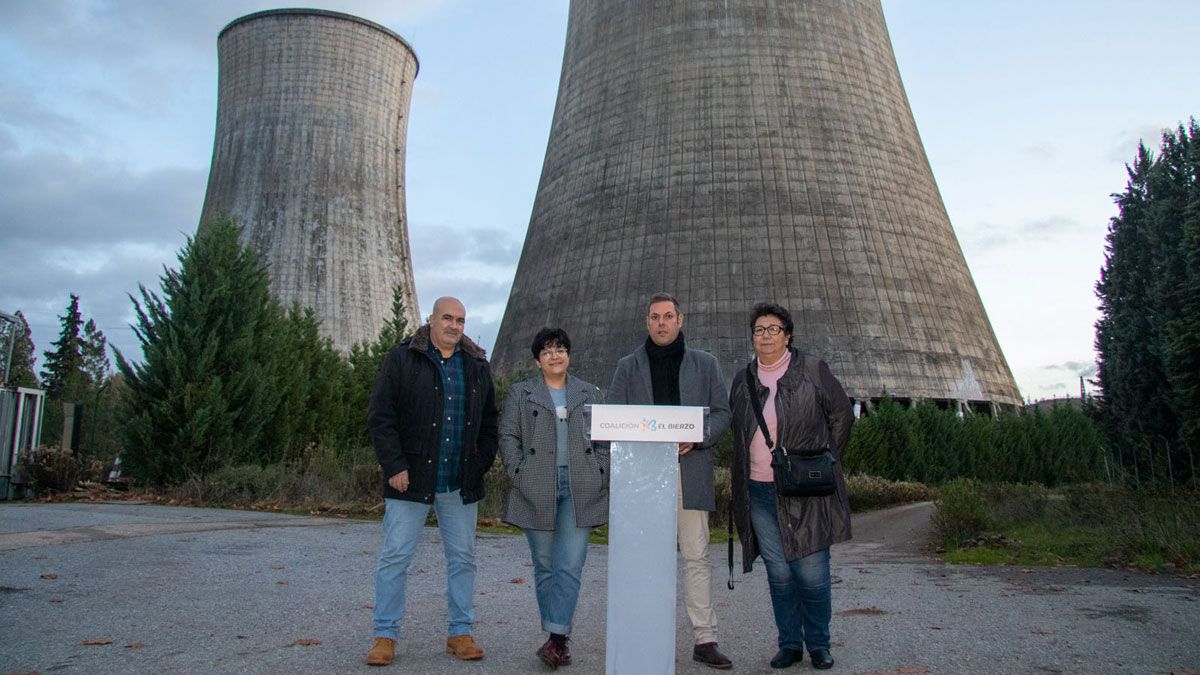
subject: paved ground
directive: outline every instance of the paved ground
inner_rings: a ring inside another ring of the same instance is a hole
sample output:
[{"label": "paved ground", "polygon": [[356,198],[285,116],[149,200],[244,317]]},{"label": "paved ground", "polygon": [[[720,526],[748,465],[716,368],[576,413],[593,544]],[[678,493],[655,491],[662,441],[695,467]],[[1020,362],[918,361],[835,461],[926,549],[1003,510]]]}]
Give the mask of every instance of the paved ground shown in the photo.
[{"label": "paved ground", "polygon": [[[0,504],[0,672],[275,673],[524,673],[544,670],[533,654],[541,642],[525,539],[481,534],[478,546],[477,637],[488,653],[482,663],[459,663],[444,654],[444,568],[435,530],[428,530],[415,562],[399,662],[387,670],[362,666],[369,643],[374,555],[379,536],[378,523],[201,509],[122,504]],[[839,672],[970,673],[1155,673],[1200,671],[1200,581],[1100,570],[950,567],[922,554],[918,545],[928,528],[928,503],[855,517],[856,540],[834,548],[834,654]],[[725,588],[725,548],[712,546],[722,648],[734,659],[736,672],[767,673],[776,638],[761,564],[731,591]],[[589,554],[568,675],[604,671],[605,547],[595,546]],[[713,672],[692,663],[686,620],[680,612],[677,669],[681,673]],[[789,672],[811,671],[807,661]]]}]

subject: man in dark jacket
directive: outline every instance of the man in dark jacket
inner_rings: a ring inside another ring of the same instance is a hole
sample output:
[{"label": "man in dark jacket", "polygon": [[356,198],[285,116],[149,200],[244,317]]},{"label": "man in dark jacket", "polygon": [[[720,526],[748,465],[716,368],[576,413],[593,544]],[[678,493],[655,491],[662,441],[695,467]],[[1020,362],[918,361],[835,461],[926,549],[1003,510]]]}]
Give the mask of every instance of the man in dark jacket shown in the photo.
[{"label": "man in dark jacket", "polygon": [[709,416],[704,442],[679,444],[680,482],[677,517],[679,550],[684,561],[684,583],[688,617],[692,624],[695,642],[693,659],[718,669],[731,669],[732,663],[717,647],[717,620],[711,597],[712,570],[708,555],[709,541],[708,513],[715,510],[713,444],[729,426],[731,417],[724,377],[717,359],[709,353],[687,347],[681,330],[684,316],[676,299],[663,292],[650,297],[646,320],[648,336],[644,344],[620,360],[606,396],[608,404],[708,406]]},{"label": "man in dark jacket", "polygon": [[374,612],[374,644],[368,656],[368,665],[389,665],[393,659],[395,642],[404,613],[407,571],[431,506],[435,509],[447,562],[448,639],[445,651],[463,660],[481,660],[483,652],[471,635],[475,576],[474,545],[478,501],[484,496],[484,476],[496,457],[498,433],[493,383],[485,352],[464,335],[465,309],[459,299],[439,297],[427,324],[390,351],[374,382],[369,409],[369,430],[385,480],[384,538],[377,567]]}]

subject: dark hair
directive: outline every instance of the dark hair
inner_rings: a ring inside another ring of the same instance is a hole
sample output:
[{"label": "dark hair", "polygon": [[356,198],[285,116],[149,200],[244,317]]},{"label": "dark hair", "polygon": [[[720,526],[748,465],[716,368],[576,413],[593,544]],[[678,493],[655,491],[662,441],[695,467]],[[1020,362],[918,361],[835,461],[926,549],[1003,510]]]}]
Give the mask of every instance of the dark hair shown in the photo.
[{"label": "dark hair", "polygon": [[792,345],[794,329],[793,321],[789,311],[782,306],[772,303],[758,303],[753,307],[750,319],[750,327],[753,332],[757,319],[766,316],[773,316],[777,318],[782,322],[784,331],[789,335],[788,346]]},{"label": "dark hair", "polygon": [[559,346],[566,350],[569,355],[571,346],[570,338],[564,330],[560,328],[543,328],[534,337],[531,347],[531,351],[535,360],[539,358],[541,351],[548,346]]},{"label": "dark hair", "polygon": [[674,296],[664,292],[656,292],[651,296],[647,305],[647,312],[654,303],[669,301],[673,304],[677,314],[681,312],[680,304]]}]

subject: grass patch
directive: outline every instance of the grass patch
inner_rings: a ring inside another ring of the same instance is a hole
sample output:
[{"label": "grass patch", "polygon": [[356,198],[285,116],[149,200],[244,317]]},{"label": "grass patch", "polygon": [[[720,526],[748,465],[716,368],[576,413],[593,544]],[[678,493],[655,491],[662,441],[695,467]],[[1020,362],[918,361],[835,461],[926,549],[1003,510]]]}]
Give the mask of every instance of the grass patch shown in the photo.
[{"label": "grass patch", "polygon": [[949,563],[1033,565],[1068,565],[1084,567],[1128,567],[1146,571],[1191,574],[1200,572],[1200,492],[1194,490],[1140,491],[1109,485],[1079,485],[1051,492],[1040,486],[992,484],[956,481],[940,489],[935,523]]}]

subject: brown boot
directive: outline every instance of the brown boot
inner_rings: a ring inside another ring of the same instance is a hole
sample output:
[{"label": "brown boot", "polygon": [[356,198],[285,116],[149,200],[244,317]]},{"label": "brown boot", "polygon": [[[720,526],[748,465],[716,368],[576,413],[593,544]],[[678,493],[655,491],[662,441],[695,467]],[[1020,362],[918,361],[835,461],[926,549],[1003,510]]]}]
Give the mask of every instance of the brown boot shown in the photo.
[{"label": "brown boot", "polygon": [[693,659],[710,667],[718,669],[728,669],[732,668],[731,660],[718,650],[716,641],[694,645]]},{"label": "brown boot", "polygon": [[449,637],[446,644],[446,653],[451,654],[461,660],[481,660],[484,656],[484,651],[474,640],[472,636],[468,634],[459,636]]},{"label": "brown boot", "polygon": [[367,664],[371,666],[386,666],[392,663],[394,655],[395,640],[387,638],[376,637],[367,657]]}]

